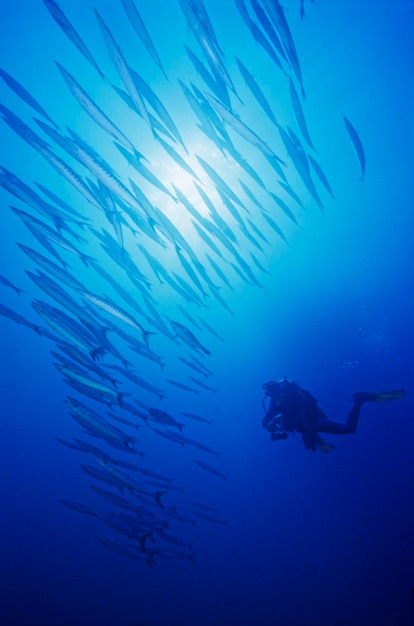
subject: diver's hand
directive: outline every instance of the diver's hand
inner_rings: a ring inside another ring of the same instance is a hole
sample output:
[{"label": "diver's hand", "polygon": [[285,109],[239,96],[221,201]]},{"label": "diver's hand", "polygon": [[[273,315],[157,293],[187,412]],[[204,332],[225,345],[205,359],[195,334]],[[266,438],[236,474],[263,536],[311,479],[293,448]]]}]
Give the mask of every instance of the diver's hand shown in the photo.
[{"label": "diver's hand", "polygon": [[288,433],[286,432],[275,432],[271,433],[271,439],[272,441],[285,440],[288,438]]}]

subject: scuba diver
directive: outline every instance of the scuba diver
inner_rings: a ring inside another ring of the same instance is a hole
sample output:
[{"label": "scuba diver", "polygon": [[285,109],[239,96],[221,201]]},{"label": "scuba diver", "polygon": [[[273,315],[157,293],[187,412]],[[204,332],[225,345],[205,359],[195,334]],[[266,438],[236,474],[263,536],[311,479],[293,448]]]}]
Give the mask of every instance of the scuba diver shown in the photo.
[{"label": "scuba diver", "polygon": [[[384,402],[402,398],[405,394],[404,390],[396,390],[381,392],[357,392],[353,394],[353,405],[348,415],[346,423],[337,422],[329,419],[318,405],[318,401],[306,390],[300,387],[297,382],[290,381],[286,376],[278,382],[270,381],[264,384],[265,396],[262,403],[266,412],[262,424],[270,433],[272,441],[285,440],[289,433],[297,432],[301,433],[305,448],[313,451],[317,449],[327,453],[332,451],[334,446],[324,441],[318,433],[341,434],[351,434],[356,432],[361,406],[365,402]],[[265,401],[267,397],[271,398],[267,409],[265,409]]]}]

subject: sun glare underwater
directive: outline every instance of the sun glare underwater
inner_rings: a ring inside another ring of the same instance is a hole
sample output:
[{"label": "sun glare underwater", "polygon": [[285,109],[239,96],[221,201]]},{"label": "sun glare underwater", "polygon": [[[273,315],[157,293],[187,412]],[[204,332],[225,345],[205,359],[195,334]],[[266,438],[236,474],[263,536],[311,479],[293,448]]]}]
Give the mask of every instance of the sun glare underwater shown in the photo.
[{"label": "sun glare underwater", "polygon": [[[3,0],[0,28],[0,191],[2,210],[0,281],[2,472],[0,623],[5,626],[385,626],[414,624],[413,397],[414,242],[413,231],[413,105],[414,11],[412,2],[277,0]],[[345,438],[319,428],[310,443],[298,425],[289,427],[280,399],[271,398],[274,421],[270,425],[269,390],[290,388],[311,403],[318,415],[345,424],[352,405],[362,409],[356,432]]]}]

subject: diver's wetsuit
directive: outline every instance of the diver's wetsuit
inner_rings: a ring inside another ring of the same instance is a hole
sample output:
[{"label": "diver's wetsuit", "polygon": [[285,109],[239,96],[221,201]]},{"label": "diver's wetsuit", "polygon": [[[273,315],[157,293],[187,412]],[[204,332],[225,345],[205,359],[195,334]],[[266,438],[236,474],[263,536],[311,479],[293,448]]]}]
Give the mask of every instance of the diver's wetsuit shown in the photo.
[{"label": "diver's wetsuit", "polygon": [[271,438],[275,441],[287,438],[289,432],[298,432],[302,434],[303,441],[306,448],[315,451],[317,445],[321,450],[324,446],[333,447],[324,442],[317,433],[344,434],[351,434],[356,431],[359,415],[363,400],[356,397],[353,406],[348,415],[346,423],[341,423],[328,419],[322,409],[318,406],[317,401],[309,392],[303,389],[296,383],[284,379],[279,382],[266,383],[264,387],[266,391],[266,397],[270,397],[270,403],[263,420],[262,424],[271,434]]}]

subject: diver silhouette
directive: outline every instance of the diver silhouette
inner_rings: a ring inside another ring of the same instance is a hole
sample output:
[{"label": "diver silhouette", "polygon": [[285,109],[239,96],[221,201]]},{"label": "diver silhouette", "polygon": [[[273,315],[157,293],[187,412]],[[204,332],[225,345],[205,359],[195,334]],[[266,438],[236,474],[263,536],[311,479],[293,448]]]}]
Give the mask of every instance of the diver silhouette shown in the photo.
[{"label": "diver silhouette", "polygon": [[324,441],[318,433],[326,433],[340,435],[356,433],[360,411],[364,402],[384,402],[402,398],[405,394],[404,390],[396,390],[381,392],[357,392],[353,394],[353,405],[348,415],[345,423],[338,422],[328,419],[323,411],[318,405],[318,401],[306,390],[301,388],[299,384],[285,377],[278,382],[270,381],[262,385],[265,391],[264,406],[266,398],[271,398],[261,425],[270,432],[272,441],[285,440],[289,433],[300,432],[306,449],[314,451],[331,452],[335,446]]}]

